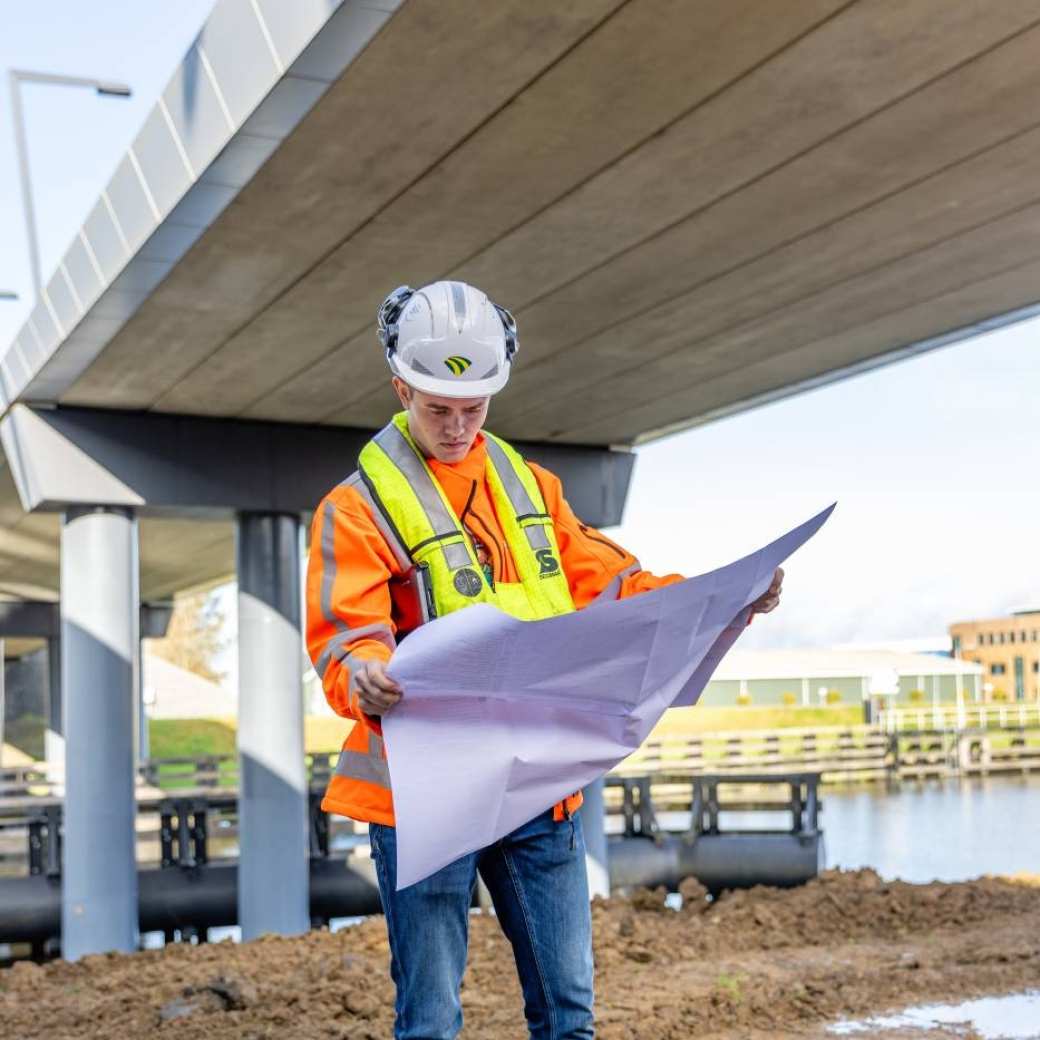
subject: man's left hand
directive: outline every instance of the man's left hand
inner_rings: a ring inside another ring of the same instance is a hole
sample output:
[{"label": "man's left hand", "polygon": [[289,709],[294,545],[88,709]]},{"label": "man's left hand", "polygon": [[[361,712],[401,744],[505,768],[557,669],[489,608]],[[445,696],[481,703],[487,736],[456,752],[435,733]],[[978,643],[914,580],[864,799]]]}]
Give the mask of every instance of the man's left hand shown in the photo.
[{"label": "man's left hand", "polygon": [[767,613],[775,609],[779,602],[784,574],[783,568],[777,568],[775,572],[771,583],[767,591],[752,604],[752,614],[759,613]]}]

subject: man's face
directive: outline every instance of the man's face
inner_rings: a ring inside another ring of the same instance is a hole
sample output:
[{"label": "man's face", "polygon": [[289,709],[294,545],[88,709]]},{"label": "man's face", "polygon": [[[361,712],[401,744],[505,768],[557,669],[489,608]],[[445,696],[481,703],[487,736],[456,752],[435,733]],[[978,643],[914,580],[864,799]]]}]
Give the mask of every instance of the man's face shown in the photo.
[{"label": "man's face", "polygon": [[468,398],[463,399],[431,395],[414,389],[395,376],[393,385],[408,415],[409,429],[413,438],[424,452],[442,462],[451,463],[461,461],[468,453],[486,418],[490,397]]}]

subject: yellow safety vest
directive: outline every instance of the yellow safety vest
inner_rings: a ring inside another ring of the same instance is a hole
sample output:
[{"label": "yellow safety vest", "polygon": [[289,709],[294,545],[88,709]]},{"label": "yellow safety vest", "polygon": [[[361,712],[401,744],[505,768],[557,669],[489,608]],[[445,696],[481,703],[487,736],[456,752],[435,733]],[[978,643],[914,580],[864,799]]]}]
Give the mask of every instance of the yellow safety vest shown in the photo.
[{"label": "yellow safety vest", "polygon": [[362,449],[359,458],[359,473],[395,537],[415,565],[422,590],[420,607],[423,621],[479,603],[488,603],[522,620],[535,620],[568,613],[575,609],[562,567],[554,527],[535,477],[520,455],[508,444],[484,430],[487,454],[486,474],[497,513],[521,580],[517,583],[496,582],[492,589],[481,569],[471,541],[409,431],[405,412],[400,413]]}]

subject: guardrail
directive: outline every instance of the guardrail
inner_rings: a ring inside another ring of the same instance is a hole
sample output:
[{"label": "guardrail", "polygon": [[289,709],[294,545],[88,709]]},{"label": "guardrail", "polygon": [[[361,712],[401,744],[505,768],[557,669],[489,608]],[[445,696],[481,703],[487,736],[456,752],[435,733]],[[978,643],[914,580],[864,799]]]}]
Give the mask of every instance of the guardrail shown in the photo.
[{"label": "guardrail", "polygon": [[1012,703],[942,705],[885,709],[878,713],[878,726],[886,732],[958,729],[1002,729],[1012,727],[1040,727],[1040,702],[1014,702]]}]

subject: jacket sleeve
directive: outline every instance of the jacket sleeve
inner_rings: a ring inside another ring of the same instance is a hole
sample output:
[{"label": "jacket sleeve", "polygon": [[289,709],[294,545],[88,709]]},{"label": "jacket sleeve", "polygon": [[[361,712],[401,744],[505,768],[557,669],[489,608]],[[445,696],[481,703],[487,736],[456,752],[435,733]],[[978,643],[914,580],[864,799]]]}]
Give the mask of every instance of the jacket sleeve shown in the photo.
[{"label": "jacket sleeve", "polygon": [[577,609],[581,609],[599,598],[621,599],[683,580],[683,575],[673,574],[659,576],[643,570],[636,557],[594,528],[580,521],[564,498],[560,481],[556,476],[538,465],[528,462],[542,492],[547,510],[552,518],[561,556],[561,566],[568,579],[572,598]]},{"label": "jacket sleeve", "polygon": [[338,488],[319,504],[312,521],[306,583],[306,640],[309,656],[322,682],[327,701],[337,714],[360,721],[380,732],[379,721],[361,712],[352,675],[357,663],[373,659],[388,661],[396,644],[388,581],[400,570],[396,559],[374,523],[366,503],[349,487]]}]

